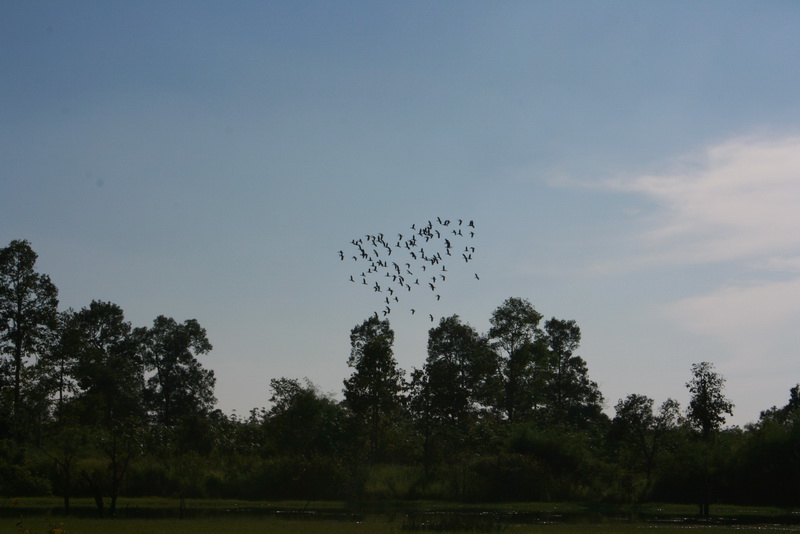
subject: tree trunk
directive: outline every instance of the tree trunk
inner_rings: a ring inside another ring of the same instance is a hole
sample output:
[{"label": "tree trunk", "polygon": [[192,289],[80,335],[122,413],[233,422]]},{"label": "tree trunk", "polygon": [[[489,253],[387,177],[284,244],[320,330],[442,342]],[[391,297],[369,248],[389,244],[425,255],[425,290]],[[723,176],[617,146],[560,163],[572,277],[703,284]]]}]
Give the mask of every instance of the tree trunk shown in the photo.
[{"label": "tree trunk", "polygon": [[22,409],[21,394],[21,384],[22,356],[22,339],[15,339],[18,337],[15,332],[14,339],[15,346],[14,349],[14,388],[13,411],[13,418],[12,422],[14,439],[19,443],[22,441],[21,422],[21,413]]},{"label": "tree trunk", "polygon": [[92,491],[95,502],[98,512],[99,517],[104,517],[104,500],[101,488],[99,483],[84,470],[81,473],[81,474],[88,484]]}]

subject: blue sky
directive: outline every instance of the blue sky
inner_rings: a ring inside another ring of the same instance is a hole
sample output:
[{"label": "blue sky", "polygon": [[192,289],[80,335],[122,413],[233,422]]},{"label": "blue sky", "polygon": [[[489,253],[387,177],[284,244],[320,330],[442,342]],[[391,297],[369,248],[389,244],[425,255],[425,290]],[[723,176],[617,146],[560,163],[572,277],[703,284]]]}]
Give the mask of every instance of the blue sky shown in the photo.
[{"label": "blue sky", "polygon": [[[27,238],[39,256],[39,267],[59,286],[61,307],[82,308],[94,298],[118,303],[135,326],[149,325],[157,315],[200,321],[215,348],[202,362],[216,372],[219,407],[241,414],[267,404],[271,377],[305,377],[338,397],[348,374],[349,330],[381,306],[373,294],[347,281],[356,264],[338,260],[338,251],[363,234],[398,234],[436,217],[476,220],[475,255],[469,270],[454,263],[440,302],[417,294],[407,303],[439,317],[455,313],[483,332],[493,310],[509,297],[528,298],[546,318],[575,319],[584,333],[580,353],[606,398],[607,411],[630,392],[685,401],[691,363],[711,360],[727,380],[727,393],[736,406],[733,424],[754,421],[761,410],[787,402],[789,389],[800,381],[800,209],[800,68],[800,5],[795,2],[252,2],[41,2],[5,2],[0,9],[0,243]],[[429,319],[397,308],[389,317],[396,334],[395,354],[405,370],[423,366]]]}]

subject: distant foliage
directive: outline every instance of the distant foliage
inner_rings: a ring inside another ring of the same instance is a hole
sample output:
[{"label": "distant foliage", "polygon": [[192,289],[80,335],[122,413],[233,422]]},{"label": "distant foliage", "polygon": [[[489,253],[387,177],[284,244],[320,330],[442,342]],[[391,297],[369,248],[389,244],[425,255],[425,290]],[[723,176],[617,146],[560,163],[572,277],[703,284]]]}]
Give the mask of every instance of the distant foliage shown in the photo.
[{"label": "distant foliage", "polygon": [[[253,499],[345,499],[352,502],[373,499],[441,499],[465,501],[535,501],[692,502],[707,511],[712,502],[747,503],[793,507],[800,505],[800,385],[790,389],[785,406],[766,408],[758,421],[742,429],[724,427],[734,405],[725,395],[723,378],[708,361],[692,365],[687,384],[691,399],[684,411],[672,398],[658,404],[644,393],[631,394],[615,403],[613,419],[604,414],[601,390],[590,377],[589,359],[580,354],[581,330],[575,320],[545,318],[527,299],[511,297],[489,314],[490,331],[481,333],[455,315],[438,319],[430,328],[423,366],[406,373],[394,358],[395,334],[387,318],[374,313],[350,331],[349,376],[343,380],[343,400],[321,393],[310,379],[264,377],[266,407],[253,408],[247,416],[227,415],[216,408],[214,372],[203,363],[212,350],[205,329],[196,321],[157,316],[149,327],[134,327],[115,303],[94,300],[81,310],[57,310],[57,289],[48,276],[35,271],[36,255],[26,241],[14,241],[0,252],[0,496],[58,494],[68,514],[72,497],[92,497],[99,515],[114,516],[118,500],[130,496],[154,496]],[[423,240],[442,239],[441,257],[426,254],[418,268],[440,266],[455,243],[444,231],[473,229],[468,221],[443,222],[417,230],[404,253],[421,251]],[[393,246],[381,236],[374,236],[381,255]]]}]

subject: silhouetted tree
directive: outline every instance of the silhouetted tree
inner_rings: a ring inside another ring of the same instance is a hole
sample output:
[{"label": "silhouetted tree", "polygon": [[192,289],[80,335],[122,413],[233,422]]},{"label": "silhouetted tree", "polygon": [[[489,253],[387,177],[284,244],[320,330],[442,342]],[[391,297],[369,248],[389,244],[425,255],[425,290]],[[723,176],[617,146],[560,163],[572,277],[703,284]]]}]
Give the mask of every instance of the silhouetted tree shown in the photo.
[{"label": "silhouetted tree", "polygon": [[160,316],[155,319],[152,327],[143,332],[145,370],[153,373],[147,381],[146,397],[158,423],[169,426],[174,425],[184,416],[195,414],[205,414],[212,409],[215,402],[214,393],[215,380],[213,371],[204,369],[196,357],[213,350],[204,330],[196,320],[191,319],[179,324],[172,318]]},{"label": "silhouetted tree", "polygon": [[73,489],[74,461],[81,450],[86,447],[88,437],[86,428],[74,421],[67,422],[65,417],[59,423],[50,426],[43,441],[42,452],[53,461],[54,475],[53,493],[62,497],[65,515],[69,515],[71,506],[71,500]]},{"label": "silhouetted tree", "polygon": [[724,395],[724,378],[715,372],[713,364],[706,362],[692,364],[692,378],[686,385],[691,394],[687,415],[688,422],[699,431],[703,442],[703,454],[702,467],[704,492],[700,508],[701,515],[708,516],[711,499],[710,462],[711,450],[715,435],[725,421],[725,414],[732,415],[734,406]]},{"label": "silhouetted tree", "polygon": [[504,385],[503,395],[499,402],[509,422],[514,422],[518,415],[528,412],[536,405],[536,397],[540,392],[540,383],[536,367],[536,354],[543,348],[538,341],[542,334],[538,325],[543,316],[535,309],[528,300],[519,298],[509,298],[493,312],[490,321],[491,326],[488,335],[495,348],[500,349],[504,356],[501,360],[501,368]]},{"label": "silhouetted tree", "polygon": [[700,431],[704,440],[712,440],[714,432],[718,430],[725,421],[725,414],[732,415],[734,406],[724,395],[724,378],[715,372],[713,364],[706,362],[692,364],[692,379],[685,385],[691,393],[691,397],[687,413],[687,419],[694,427]]},{"label": "silhouetted tree", "polygon": [[472,327],[461,322],[457,315],[441,319],[437,327],[429,330],[428,353],[424,369],[429,378],[428,385],[430,389],[432,406],[440,419],[452,421],[463,421],[470,413],[490,402],[497,386],[498,372],[498,363],[496,354],[490,348],[487,340]]},{"label": "silhouetted tree", "polygon": [[545,384],[545,413],[550,423],[569,424],[583,426],[597,420],[601,415],[603,398],[596,383],[589,379],[586,362],[579,356],[573,355],[579,346],[581,337],[580,329],[574,320],[561,320],[553,318],[545,323],[546,340],[548,351],[540,361],[539,367],[543,369]]},{"label": "silhouetted tree", "polygon": [[75,320],[76,312],[72,309],[57,314],[56,327],[49,336],[48,349],[40,355],[37,362],[39,378],[43,385],[47,398],[53,401],[53,414],[56,420],[60,419],[62,409],[79,388],[74,375],[77,357],[81,349],[82,342],[80,329],[75,327]]},{"label": "silhouetted tree", "polygon": [[54,461],[59,489],[64,498],[65,512],[69,513],[69,500],[72,482],[72,461],[79,450],[90,445],[107,457],[108,462],[108,477],[101,481],[99,472],[92,481],[99,508],[102,497],[100,488],[106,488],[111,499],[110,514],[115,512],[117,499],[131,455],[123,453],[121,445],[129,434],[142,426],[145,414],[142,397],[144,380],[139,341],[119,306],[107,302],[93,301],[90,305],[77,312],[71,310],[59,314],[58,341],[52,344],[51,350],[40,359],[39,365],[45,369],[45,382],[51,384],[57,404],[47,441],[42,444],[42,451]]},{"label": "silhouetted tree", "polygon": [[619,458],[621,464],[632,467],[644,473],[644,483],[634,498],[642,499],[646,497],[652,485],[653,472],[664,442],[670,430],[674,429],[679,419],[679,404],[672,399],[667,399],[656,414],[653,410],[654,400],[644,395],[632,394],[619,401],[615,407],[616,414],[612,422],[613,432],[617,440],[621,443],[622,453]]},{"label": "silhouetted tree", "polygon": [[6,387],[9,382],[13,392],[11,406],[12,432],[17,440],[21,439],[21,426],[23,419],[23,401],[22,397],[25,363],[28,358],[41,352],[48,332],[56,326],[57,300],[57,289],[48,276],[35,271],[37,256],[26,240],[14,240],[7,247],[0,249],[0,359],[0,370],[11,375],[10,381],[5,375],[0,382],[0,386]]},{"label": "silhouetted tree", "polygon": [[774,406],[767,410],[762,411],[760,415],[760,420],[771,419],[783,423],[787,422],[794,416],[800,413],[800,384],[793,386],[790,390],[788,403],[784,406],[780,408]]},{"label": "silhouetted tree", "polygon": [[774,406],[761,412],[759,421],[746,427],[745,445],[741,448],[736,487],[742,490],[744,494],[738,496],[741,500],[757,504],[787,506],[797,506],[800,502],[800,384],[790,389],[788,403],[780,408]]},{"label": "silhouetted tree", "polygon": [[359,423],[367,430],[370,455],[375,458],[379,453],[382,443],[381,437],[384,430],[399,413],[401,406],[400,394],[403,386],[403,372],[398,368],[393,353],[394,333],[387,320],[380,321],[376,316],[372,316],[351,330],[351,352],[347,364],[355,370],[350,377],[344,381],[344,394],[347,405]]},{"label": "silhouetted tree", "polygon": [[73,314],[65,327],[64,337],[69,338],[74,354],[72,372],[80,393],[75,401],[80,405],[84,424],[97,424],[111,429],[116,423],[143,418],[144,414],[143,398],[144,382],[141,336],[135,334],[131,324],[124,319],[124,313],[118,305],[109,302],[93,301],[89,306]]},{"label": "silhouetted tree", "polygon": [[426,476],[430,474],[432,464],[437,452],[442,452],[446,458],[453,460],[468,452],[472,445],[468,443],[468,435],[473,433],[478,422],[478,412],[495,400],[499,379],[497,355],[490,347],[487,340],[472,327],[461,322],[458,315],[440,319],[439,325],[429,330],[428,355],[423,369],[413,371],[410,390],[410,406],[418,429],[422,438],[423,460]]},{"label": "silhouetted tree", "polygon": [[301,455],[309,458],[315,455],[333,456],[336,452],[340,452],[346,427],[345,412],[340,405],[327,396],[321,394],[313,383],[307,379],[303,385],[296,379],[281,378],[270,380],[270,388],[273,393],[270,399],[272,406],[265,416],[265,424],[276,447],[276,452]]}]

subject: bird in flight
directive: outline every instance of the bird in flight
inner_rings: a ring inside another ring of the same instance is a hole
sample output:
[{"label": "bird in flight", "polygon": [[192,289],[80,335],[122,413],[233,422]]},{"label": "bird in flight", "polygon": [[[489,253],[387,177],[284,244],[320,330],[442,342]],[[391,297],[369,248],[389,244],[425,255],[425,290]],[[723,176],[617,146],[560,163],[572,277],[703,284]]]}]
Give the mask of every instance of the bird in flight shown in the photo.
[{"label": "bird in flight", "polygon": [[[398,303],[401,298],[412,298],[412,284],[406,282],[405,278],[414,279],[413,285],[420,286],[419,271],[425,272],[428,267],[436,266],[440,273],[446,273],[453,269],[453,277],[440,274],[441,280],[437,282],[437,276],[433,276],[428,284],[437,302],[442,299],[441,290],[437,291],[437,286],[446,283],[452,283],[450,278],[458,278],[457,269],[449,262],[455,258],[455,254],[451,254],[451,250],[458,250],[460,245],[463,250],[462,257],[466,263],[471,262],[476,249],[472,242],[458,241],[467,239],[466,231],[463,235],[459,227],[465,225],[474,231],[475,227],[474,219],[459,218],[449,219],[438,216],[423,223],[414,223],[409,226],[412,232],[409,236],[399,232],[391,233],[367,233],[351,240],[353,262],[366,262],[366,267],[359,268],[362,285],[371,287],[374,293],[380,293],[384,307],[373,313],[378,317],[382,313],[384,317],[391,313],[388,294]],[[395,291],[398,287],[407,289],[404,297],[398,296]],[[388,243],[384,235],[396,235],[398,240]],[[338,250],[339,261],[345,260],[346,250]],[[356,282],[355,275],[351,274],[348,279],[352,282]],[[413,316],[419,307],[409,308]],[[469,239],[474,238],[475,232],[470,230]],[[432,322],[435,320],[433,314],[428,314]],[[390,255],[395,261],[386,261]],[[474,279],[480,280],[476,272]]]}]

